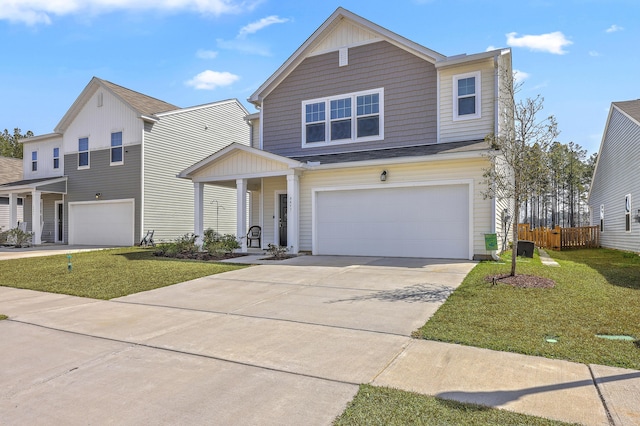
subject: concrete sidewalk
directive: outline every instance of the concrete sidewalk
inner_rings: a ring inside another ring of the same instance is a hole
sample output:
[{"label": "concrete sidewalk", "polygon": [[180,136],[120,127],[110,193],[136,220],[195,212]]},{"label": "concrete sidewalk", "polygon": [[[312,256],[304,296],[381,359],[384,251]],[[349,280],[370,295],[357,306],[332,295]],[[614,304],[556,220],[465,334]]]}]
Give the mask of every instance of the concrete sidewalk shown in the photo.
[{"label": "concrete sidewalk", "polygon": [[581,364],[410,338],[410,332],[427,319],[473,265],[452,262],[403,259],[306,257],[278,265],[256,266],[109,301],[105,301],[0,287],[0,312],[11,318],[0,322],[0,341],[16,350],[5,350],[0,375],[0,410],[3,424],[72,424],[105,423],[328,424],[341,413],[363,383],[386,386],[586,425],[640,425],[640,371]]}]

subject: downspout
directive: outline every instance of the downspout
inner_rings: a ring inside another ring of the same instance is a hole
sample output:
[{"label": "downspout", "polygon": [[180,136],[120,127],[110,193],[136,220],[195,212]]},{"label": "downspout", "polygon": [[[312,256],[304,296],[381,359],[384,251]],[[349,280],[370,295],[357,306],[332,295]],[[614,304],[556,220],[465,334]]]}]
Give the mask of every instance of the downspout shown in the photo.
[{"label": "downspout", "polygon": [[[499,123],[499,95],[500,97],[499,88],[499,64],[498,57],[496,54],[494,57],[494,67],[495,71],[494,76],[494,91],[495,95],[494,108],[494,132],[496,136],[498,135],[500,130]],[[491,228],[491,234],[497,234],[496,229],[496,203],[495,190],[494,192],[494,196],[492,199],[491,211],[492,215]],[[497,255],[496,251],[492,251],[491,256],[494,261],[499,261],[500,257]]]}]

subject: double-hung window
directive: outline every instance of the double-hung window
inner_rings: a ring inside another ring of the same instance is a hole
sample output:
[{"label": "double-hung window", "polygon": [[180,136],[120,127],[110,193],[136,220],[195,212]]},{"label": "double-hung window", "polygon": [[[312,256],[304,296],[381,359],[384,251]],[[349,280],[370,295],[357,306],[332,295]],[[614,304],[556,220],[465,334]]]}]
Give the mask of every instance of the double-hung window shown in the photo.
[{"label": "double-hung window", "polygon": [[111,134],[111,165],[123,164],[123,155],[122,136],[122,132],[115,132]]},{"label": "double-hung window", "polygon": [[459,120],[472,119],[481,117],[480,109],[481,77],[480,72],[475,72],[453,76],[453,95],[454,99],[453,106],[453,120]]},{"label": "double-hung window", "polygon": [[59,155],[59,148],[57,147],[55,148],[53,148],[53,169],[59,169],[59,160],[60,162]]},{"label": "double-hung window", "polygon": [[383,88],[370,91],[353,93],[321,99],[316,99],[303,102],[303,147],[308,147],[335,144],[340,144],[383,139]]},{"label": "double-hung window", "polygon": [[631,194],[627,194],[625,197],[625,231],[630,233],[631,229]]},{"label": "double-hung window", "polygon": [[84,137],[79,139],[78,144],[78,168],[89,168],[89,142],[88,137]]},{"label": "double-hung window", "polygon": [[37,165],[38,157],[37,159],[38,154],[37,151],[32,151],[32,156],[31,154],[32,159],[31,164],[31,168],[32,172],[36,172],[38,168],[38,163]]}]

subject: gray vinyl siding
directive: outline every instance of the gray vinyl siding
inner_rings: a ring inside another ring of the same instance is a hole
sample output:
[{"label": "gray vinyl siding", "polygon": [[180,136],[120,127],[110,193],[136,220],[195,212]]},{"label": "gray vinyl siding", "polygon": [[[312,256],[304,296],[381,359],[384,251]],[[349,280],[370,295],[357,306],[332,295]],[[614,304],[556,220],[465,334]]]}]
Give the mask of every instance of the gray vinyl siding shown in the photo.
[{"label": "gray vinyl siding", "polygon": [[[356,151],[433,143],[437,142],[437,75],[434,65],[419,58],[384,41],[349,49],[349,65],[338,67],[338,51],[307,58],[265,98],[263,106],[263,150],[290,157],[336,152]],[[302,101],[384,87],[384,140],[302,149],[302,124],[301,109]]]},{"label": "gray vinyl siding", "polygon": [[[601,234],[601,246],[630,251],[640,252],[640,223],[633,221],[640,206],[640,176],[637,171],[640,163],[640,126],[632,121],[614,108],[610,118],[606,134],[604,138],[589,201],[592,222],[593,226],[600,225],[600,206],[604,204],[604,230]],[[626,194],[631,194],[631,232],[625,231],[625,198]]]},{"label": "gray vinyl siding", "polygon": [[[180,179],[176,177],[179,172],[234,142],[246,145],[250,144],[250,126],[244,119],[246,112],[236,101],[217,103],[207,107],[174,113],[161,116],[159,122],[145,125],[144,192],[144,230],[155,230],[154,241],[169,241],[194,230],[194,193],[193,184],[190,180]],[[212,228],[223,234],[236,232],[236,199],[235,182],[231,182],[231,188],[222,188],[206,184],[204,198],[204,228]]]},{"label": "gray vinyl siding", "polygon": [[62,195],[56,194],[42,194],[43,212],[43,217],[44,223],[42,231],[41,238],[42,242],[55,243],[55,201],[58,201],[62,199]]},{"label": "gray vinyl siding", "polygon": [[57,182],[59,183],[55,183],[47,185],[42,185],[37,187],[38,190],[43,191],[49,192],[64,193],[66,192],[66,183],[64,182]]},{"label": "gray vinyl siding", "polygon": [[141,201],[141,187],[140,183],[141,169],[141,145],[125,145],[124,165],[110,166],[110,149],[90,151],[90,169],[77,170],[77,154],[65,155],[65,172],[68,177],[68,192],[65,198],[64,215],[64,241],[68,243],[68,202],[96,201],[95,194],[101,192],[101,200],[135,199],[135,215],[134,240],[137,240],[140,233]]}]

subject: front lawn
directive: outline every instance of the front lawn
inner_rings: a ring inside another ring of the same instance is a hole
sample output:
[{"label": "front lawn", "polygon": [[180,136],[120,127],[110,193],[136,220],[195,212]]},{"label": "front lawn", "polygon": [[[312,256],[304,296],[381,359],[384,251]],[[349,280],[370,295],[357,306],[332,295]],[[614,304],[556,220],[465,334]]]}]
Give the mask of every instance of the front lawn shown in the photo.
[{"label": "front lawn", "polygon": [[[493,285],[485,280],[485,276],[508,273],[510,253],[504,254],[504,263],[484,262],[478,264],[431,319],[415,333],[414,337],[559,359],[635,369],[640,369],[640,349],[638,342],[598,338],[595,334],[626,335],[640,340],[640,257],[634,254],[604,249],[586,249],[548,253],[562,266],[552,267],[542,265],[538,257],[518,260],[517,273],[541,276],[555,280],[555,288],[518,288],[505,284]],[[554,339],[557,343],[551,343],[546,339]]]},{"label": "front lawn", "polygon": [[73,253],[71,259],[72,269],[68,271],[68,259],[66,255],[61,255],[0,261],[0,285],[5,286],[100,299],[110,299],[174,284],[206,276],[241,268],[245,266],[216,263],[170,259],[154,256],[152,249],[132,248]]},{"label": "front lawn", "polygon": [[468,404],[387,388],[361,385],[358,394],[339,418],[333,424],[338,426],[353,425],[486,425],[562,425],[566,423],[506,411],[473,404]]}]

